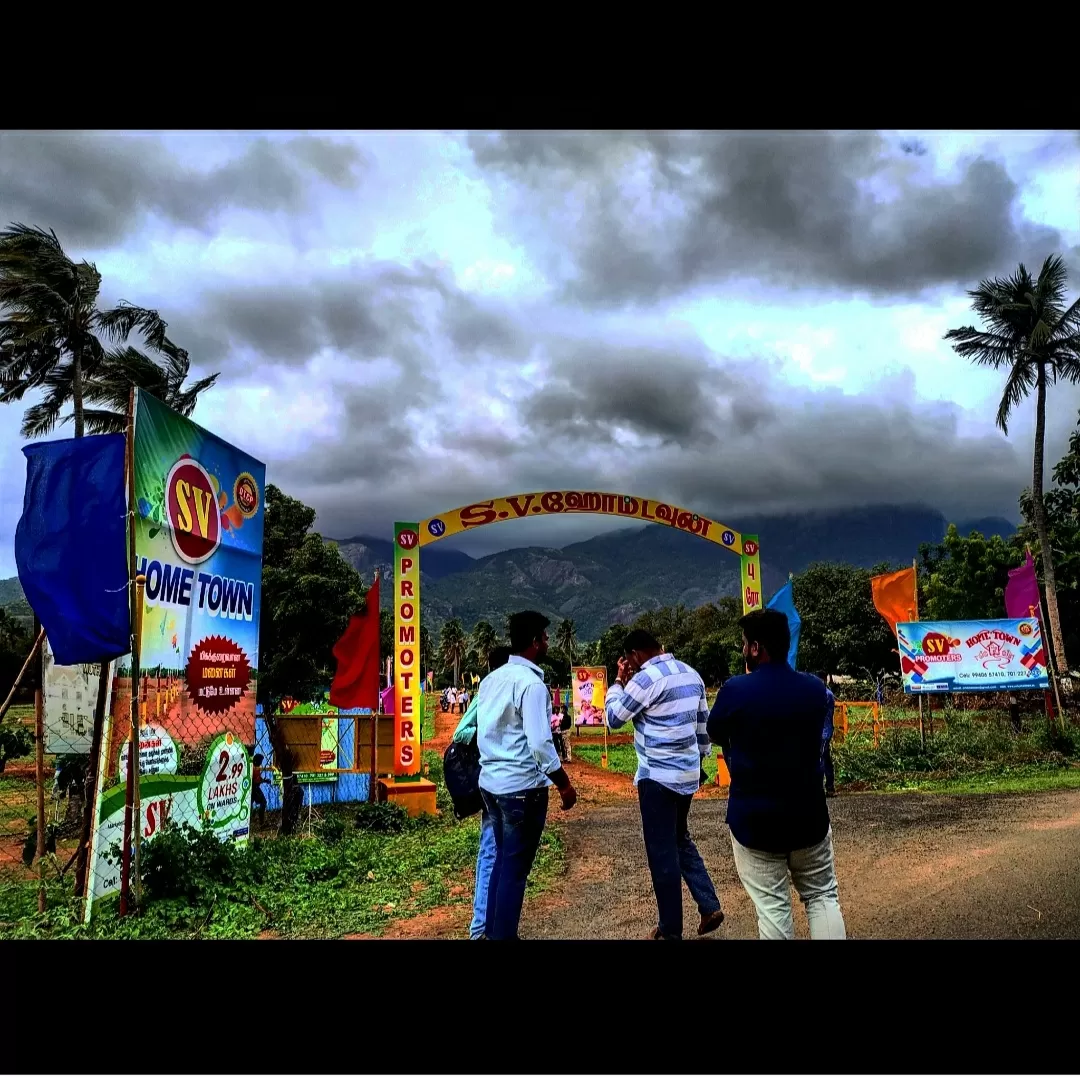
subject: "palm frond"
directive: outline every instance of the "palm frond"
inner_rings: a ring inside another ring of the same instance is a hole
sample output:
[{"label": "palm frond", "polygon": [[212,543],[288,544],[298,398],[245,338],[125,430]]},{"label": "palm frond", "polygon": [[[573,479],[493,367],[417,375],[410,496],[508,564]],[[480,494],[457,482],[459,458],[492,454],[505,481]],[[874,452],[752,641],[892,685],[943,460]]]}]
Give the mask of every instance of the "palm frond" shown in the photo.
[{"label": "palm frond", "polygon": [[1012,410],[1021,403],[1035,386],[1037,375],[1037,366],[1031,363],[1018,363],[1011,370],[1005,384],[996,417],[996,424],[1007,437],[1008,433],[1008,423]]},{"label": "palm frond", "polygon": [[91,434],[106,434],[123,433],[126,428],[127,420],[126,405],[123,411],[113,411],[101,409],[84,409],[84,421],[87,432]]},{"label": "palm frond", "polygon": [[1040,271],[1035,289],[1039,303],[1047,307],[1061,307],[1064,302],[1065,293],[1068,279],[1068,271],[1064,258],[1058,254],[1052,254],[1046,258]]},{"label": "palm frond", "polygon": [[160,350],[167,339],[166,334],[167,324],[156,311],[136,306],[124,300],[117,307],[111,310],[97,312],[95,319],[96,326],[100,329],[112,340],[118,342],[126,342],[133,331],[138,330],[150,347]]},{"label": "palm frond", "polygon": [[970,326],[947,331],[943,339],[953,342],[953,349],[958,355],[970,359],[979,365],[995,368],[1010,364],[1014,361],[1018,342],[1002,333],[980,331]]}]

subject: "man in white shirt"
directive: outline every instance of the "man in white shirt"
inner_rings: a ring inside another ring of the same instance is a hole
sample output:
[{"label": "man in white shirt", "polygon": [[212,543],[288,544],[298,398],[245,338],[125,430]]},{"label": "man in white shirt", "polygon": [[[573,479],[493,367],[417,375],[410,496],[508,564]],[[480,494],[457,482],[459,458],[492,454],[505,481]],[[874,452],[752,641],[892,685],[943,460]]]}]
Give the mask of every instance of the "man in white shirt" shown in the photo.
[{"label": "man in white shirt", "polygon": [[524,893],[546,821],[549,785],[557,786],[564,811],[572,808],[578,798],[554,748],[550,724],[551,698],[538,663],[547,652],[549,619],[536,611],[523,611],[509,618],[511,653],[508,663],[482,680],[477,698],[477,740],[481,759],[480,788],[493,828],[497,853],[490,880],[485,938],[490,939],[517,939]]}]

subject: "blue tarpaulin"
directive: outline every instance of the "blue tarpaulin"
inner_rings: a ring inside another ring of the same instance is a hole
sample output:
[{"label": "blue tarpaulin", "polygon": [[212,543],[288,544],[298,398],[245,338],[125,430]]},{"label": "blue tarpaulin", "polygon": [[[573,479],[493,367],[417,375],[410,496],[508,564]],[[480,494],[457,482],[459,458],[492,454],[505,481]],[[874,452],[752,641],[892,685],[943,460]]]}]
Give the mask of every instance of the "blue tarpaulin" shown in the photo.
[{"label": "blue tarpaulin", "polygon": [[58,665],[106,662],[130,652],[130,623],[125,533],[125,437],[119,434],[59,440],[26,446],[27,475],[22,516],[15,533],[15,558],[24,595],[44,628]]},{"label": "blue tarpaulin", "polygon": [[777,610],[783,613],[787,618],[790,634],[790,643],[788,657],[788,663],[795,670],[801,627],[801,619],[794,605],[792,584],[790,581],[777,592],[767,605],[769,609]]}]

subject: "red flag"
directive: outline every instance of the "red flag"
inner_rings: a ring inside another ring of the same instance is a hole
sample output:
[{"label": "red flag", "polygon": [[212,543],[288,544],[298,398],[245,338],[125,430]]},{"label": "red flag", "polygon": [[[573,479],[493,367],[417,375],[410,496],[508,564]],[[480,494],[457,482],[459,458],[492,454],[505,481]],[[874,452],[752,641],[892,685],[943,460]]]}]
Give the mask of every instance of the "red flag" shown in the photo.
[{"label": "red flag", "polygon": [[370,708],[373,712],[379,709],[380,642],[379,581],[377,576],[366,595],[366,605],[364,613],[352,616],[344,634],[332,650],[338,666],[330,690],[330,704],[341,709]]}]

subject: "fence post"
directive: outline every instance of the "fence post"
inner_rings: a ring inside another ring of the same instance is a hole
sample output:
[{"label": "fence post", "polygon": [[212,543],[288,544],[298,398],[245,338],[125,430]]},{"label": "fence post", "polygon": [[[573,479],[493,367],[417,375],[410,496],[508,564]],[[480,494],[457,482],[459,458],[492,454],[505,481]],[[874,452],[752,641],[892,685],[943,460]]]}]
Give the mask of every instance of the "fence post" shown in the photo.
[{"label": "fence post", "polygon": [[38,858],[39,879],[38,912],[42,914],[45,910],[44,864],[45,846],[45,806],[44,791],[43,714],[42,691],[40,687],[35,691],[35,739],[36,743],[37,819],[36,854]]},{"label": "fence post", "polygon": [[104,780],[99,771],[103,730],[105,723],[105,708],[111,664],[105,661],[100,667],[90,752],[84,784],[84,810],[76,864],[75,895],[85,897],[89,853],[94,822],[98,783]]}]

